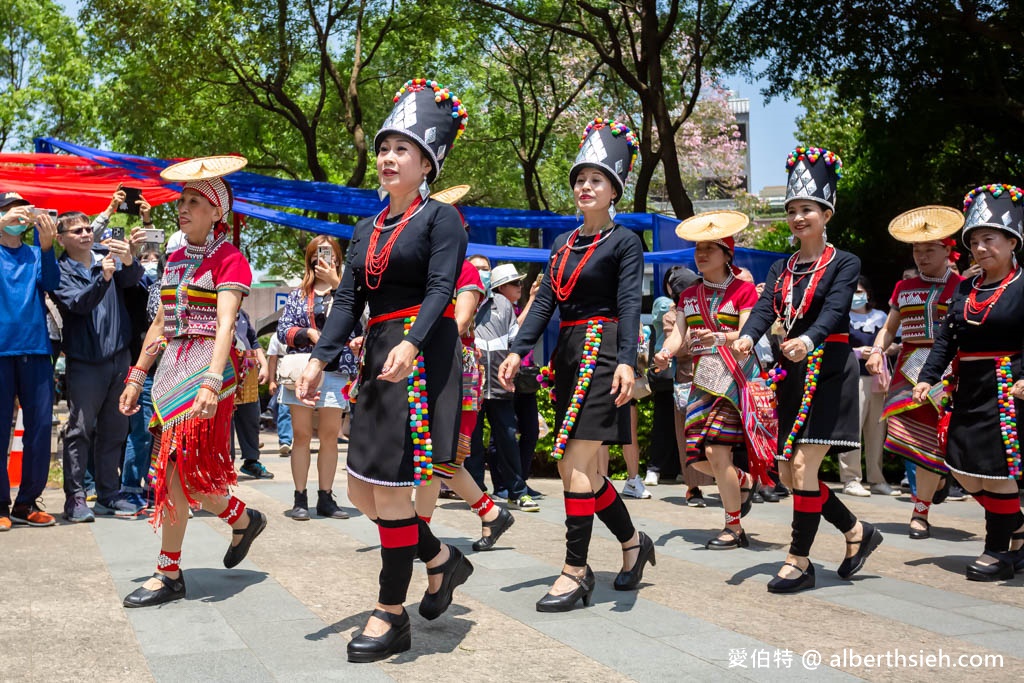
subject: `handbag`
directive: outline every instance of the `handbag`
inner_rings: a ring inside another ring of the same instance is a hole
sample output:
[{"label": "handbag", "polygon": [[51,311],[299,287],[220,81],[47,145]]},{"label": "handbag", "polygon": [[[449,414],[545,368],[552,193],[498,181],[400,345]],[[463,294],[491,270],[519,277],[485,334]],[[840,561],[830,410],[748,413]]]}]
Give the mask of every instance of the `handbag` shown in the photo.
[{"label": "handbag", "polygon": [[640,400],[649,396],[652,392],[646,375],[638,375],[635,379],[631,394],[631,400]]},{"label": "handbag", "polygon": [[277,367],[277,380],[279,384],[293,391],[303,371],[310,359],[311,353],[296,353],[286,355],[280,358]]},{"label": "handbag", "polygon": [[514,380],[515,392],[521,394],[535,394],[542,387],[537,379],[540,370],[538,366],[522,366]]}]

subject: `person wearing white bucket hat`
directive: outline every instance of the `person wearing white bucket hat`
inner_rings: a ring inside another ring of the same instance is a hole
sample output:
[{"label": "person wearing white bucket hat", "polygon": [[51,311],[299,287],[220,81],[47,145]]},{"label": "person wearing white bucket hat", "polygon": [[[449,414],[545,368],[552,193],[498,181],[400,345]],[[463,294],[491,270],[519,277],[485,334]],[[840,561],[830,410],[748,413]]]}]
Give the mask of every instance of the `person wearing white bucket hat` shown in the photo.
[{"label": "person wearing white bucket hat", "polygon": [[506,284],[517,282],[521,282],[526,276],[519,273],[516,269],[514,264],[506,263],[497,266],[491,271],[490,284],[490,289],[493,291]]}]

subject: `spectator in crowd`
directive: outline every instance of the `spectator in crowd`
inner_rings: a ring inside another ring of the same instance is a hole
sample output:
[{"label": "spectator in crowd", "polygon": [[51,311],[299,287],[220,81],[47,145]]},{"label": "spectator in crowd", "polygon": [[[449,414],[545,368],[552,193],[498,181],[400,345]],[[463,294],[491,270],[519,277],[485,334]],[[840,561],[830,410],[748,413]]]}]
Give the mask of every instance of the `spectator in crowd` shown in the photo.
[{"label": "spectator in crowd", "polygon": [[[321,235],[310,241],[305,251],[305,270],[300,286],[289,294],[276,331],[279,341],[287,345],[289,354],[304,354],[304,361],[317,344],[334,299],[334,293],[340,282],[342,265],[342,252],[337,240]],[[337,505],[332,491],[338,463],[338,440],[341,428],[343,411],[348,410],[347,386],[356,376],[356,359],[346,345],[339,360],[326,365],[317,403],[319,447],[317,462],[318,486],[317,515],[345,520],[350,516]],[[285,387],[284,403],[290,407],[294,437],[291,459],[291,470],[295,487],[292,520],[303,521],[310,519],[306,486],[311,458],[310,447],[313,431],[313,408],[296,398],[294,388]],[[294,364],[300,374],[306,362]]]},{"label": "spectator in crowd", "polygon": [[885,436],[885,425],[880,420],[888,386],[880,383],[865,367],[877,334],[886,322],[886,312],[873,308],[870,283],[862,274],[859,278],[853,298],[850,316],[850,342],[858,359],[860,374],[860,389],[859,398],[863,448],[870,490],[862,485],[861,450],[857,449],[839,454],[840,476],[844,494],[856,496],[869,496],[873,493],[881,495],[899,495],[898,489],[893,489],[885,480],[882,469],[883,444]]},{"label": "spectator in crowd", "polygon": [[508,504],[525,512],[539,511],[539,506],[527,491],[521,468],[519,447],[516,442],[516,418],[513,400],[514,393],[504,389],[498,378],[498,370],[508,353],[519,327],[511,301],[496,292],[498,287],[519,278],[513,265],[500,266],[489,273],[490,297],[481,304],[476,316],[476,333],[475,342],[482,355],[483,376],[482,409],[472,438],[471,457],[483,458],[483,416],[487,418],[496,447],[497,463],[501,478],[508,491]]},{"label": "spectator in crowd", "polygon": [[[33,526],[52,526],[55,522],[54,517],[40,509],[37,501],[45,486],[49,470],[53,396],[53,370],[50,359],[51,347],[45,320],[44,292],[56,290],[61,280],[53,250],[57,230],[53,219],[44,212],[37,215],[27,201],[14,192],[0,193],[0,340],[0,442],[4,455],[0,462],[0,532],[9,530],[13,524]],[[24,414],[22,478],[13,508],[8,473],[8,446],[16,398]],[[21,235],[34,226],[38,232],[38,246],[26,246]]]},{"label": "spectator in crowd", "polygon": [[[649,486],[657,486],[664,471],[666,477],[674,478],[681,471],[679,453],[674,434],[674,412],[673,387],[676,370],[676,362],[674,358],[666,372],[659,372],[655,369],[649,373],[649,380],[652,393],[653,410],[650,435],[650,442],[647,452],[648,461],[644,485]],[[667,335],[675,324],[675,304],[668,296],[660,296],[652,303],[652,331],[650,356],[652,357],[661,350]]]},{"label": "spectator in crowd", "polygon": [[[144,382],[139,398],[140,411],[128,417],[129,428],[121,471],[121,493],[133,504],[141,508],[147,508],[154,504],[149,479],[153,435],[149,432],[149,423],[152,417],[152,368]],[[144,339],[156,313],[156,308],[159,304],[159,284],[163,271],[164,260],[159,243],[146,242],[137,258],[143,269],[143,275],[138,285],[125,290],[124,294],[132,331],[129,347],[131,358],[137,358],[141,352]],[[139,211],[144,227],[152,227],[151,206],[140,194]],[[151,294],[154,298],[151,307],[150,302]]]},{"label": "spectator in crowd", "polygon": [[276,428],[278,436],[279,451],[280,457],[287,457],[291,455],[293,439],[293,434],[290,409],[283,401],[285,388],[278,383],[277,375],[279,359],[287,354],[287,347],[279,340],[276,332],[271,337],[266,354],[268,361],[268,387],[271,398],[269,408],[275,416]]},{"label": "spectator in crowd", "polygon": [[[523,479],[527,484],[527,493],[534,498],[541,496],[539,492],[529,487],[528,483],[539,437],[539,427],[536,378],[524,377],[528,381],[517,383],[513,398],[513,403],[519,435],[520,466]],[[501,264],[495,270],[496,276],[504,280],[501,284],[497,284],[494,291],[506,297],[513,305],[517,318],[517,324],[521,324],[533,303],[540,285],[543,275],[538,275],[531,286],[528,299],[524,306],[518,305],[522,298],[523,282],[524,276],[516,272],[513,264]],[[523,360],[524,367],[535,367],[532,350]],[[516,276],[511,280],[505,280],[500,272],[504,268],[510,276],[513,272]]]},{"label": "spectator in crowd", "polygon": [[259,385],[267,382],[268,370],[267,359],[260,345],[253,325],[247,313],[243,309],[239,309],[235,331],[237,343],[243,348],[243,367],[248,367],[236,398],[235,410],[232,419],[232,431],[231,458],[235,459],[235,439],[237,439],[243,462],[240,468],[241,473],[257,479],[273,479],[274,477],[259,460],[260,456],[260,414]]},{"label": "spectator in crowd", "polygon": [[[116,236],[94,245],[93,233],[105,228],[110,217],[124,200],[124,192],[118,189],[107,208],[92,225],[84,213],[73,211],[59,217],[58,240],[66,251],[58,261],[61,272],[61,284],[55,294],[64,325],[69,417],[63,456],[65,501],[64,518],[72,522],[92,522],[94,513],[132,517],[142,509],[120,493],[119,469],[129,427],[127,417],[118,410],[119,399],[131,360],[130,352],[131,324],[125,301],[125,291],[138,285],[143,275],[143,268],[133,256],[131,244]],[[97,499],[93,512],[86,505],[85,471],[90,452],[94,458]],[[145,234],[139,229],[134,237],[142,238]]]},{"label": "spectator in crowd", "polygon": [[[638,386],[642,386],[641,378],[646,379],[647,368],[650,359],[649,352],[653,335],[650,327],[640,324],[638,338],[637,373],[637,382],[633,385],[634,397],[630,402],[630,427],[631,439],[629,443],[622,444],[622,452],[627,471],[627,479],[621,492],[621,496],[639,499],[648,499],[652,496],[646,489],[642,480],[639,475],[640,450],[639,443],[639,413],[637,393]],[[607,462],[603,474],[607,477]],[[607,447],[603,447],[603,451],[607,454]],[[647,398],[644,394],[638,398]]]}]

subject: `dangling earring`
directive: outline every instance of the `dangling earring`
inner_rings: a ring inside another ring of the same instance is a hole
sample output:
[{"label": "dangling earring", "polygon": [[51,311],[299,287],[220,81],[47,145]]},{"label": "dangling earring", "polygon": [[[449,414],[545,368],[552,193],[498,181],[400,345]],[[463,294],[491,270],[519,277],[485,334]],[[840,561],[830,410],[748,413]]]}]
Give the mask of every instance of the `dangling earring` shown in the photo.
[{"label": "dangling earring", "polygon": [[790,235],[788,239],[789,246],[792,247],[796,246],[797,242],[798,241],[796,236],[794,235]]},{"label": "dangling earring", "polygon": [[579,208],[577,206],[575,213],[575,217],[577,221],[581,221],[581,212]]},{"label": "dangling earring", "polygon": [[379,198],[382,202],[388,195],[388,191],[383,188],[383,186],[379,186],[376,192]]},{"label": "dangling earring", "polygon": [[828,243],[827,228],[823,230],[823,240],[826,244]]},{"label": "dangling earring", "polygon": [[421,199],[425,201],[429,197],[430,193],[430,188],[425,177],[419,187],[419,192]]},{"label": "dangling earring", "polygon": [[610,220],[614,220],[614,219],[616,215],[616,210],[615,205],[613,202],[609,207],[608,211]]}]

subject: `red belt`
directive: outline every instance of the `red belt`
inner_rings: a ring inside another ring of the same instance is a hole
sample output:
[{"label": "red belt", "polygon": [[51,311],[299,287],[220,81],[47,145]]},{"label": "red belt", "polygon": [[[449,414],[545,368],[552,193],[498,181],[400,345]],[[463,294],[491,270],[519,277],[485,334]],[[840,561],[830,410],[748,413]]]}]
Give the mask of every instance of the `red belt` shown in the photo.
[{"label": "red belt", "polygon": [[840,343],[849,344],[849,333],[843,333],[841,334],[830,334],[825,338],[824,342],[829,343]]},{"label": "red belt", "polygon": [[[420,305],[413,306],[392,312],[371,317],[367,324],[367,332],[374,325],[388,321],[412,317],[417,315],[421,307]],[[442,317],[454,319],[454,304],[449,304],[442,314]]]},{"label": "red belt", "polygon": [[575,326],[588,324],[592,322],[613,323],[618,323],[618,318],[614,318],[601,316],[596,316],[581,320],[561,321],[559,325],[560,329]]},{"label": "red belt", "polygon": [[995,360],[1007,357],[1013,357],[1019,354],[1019,350],[1015,351],[976,352],[958,352],[956,356],[957,360],[965,361],[986,360]]}]

